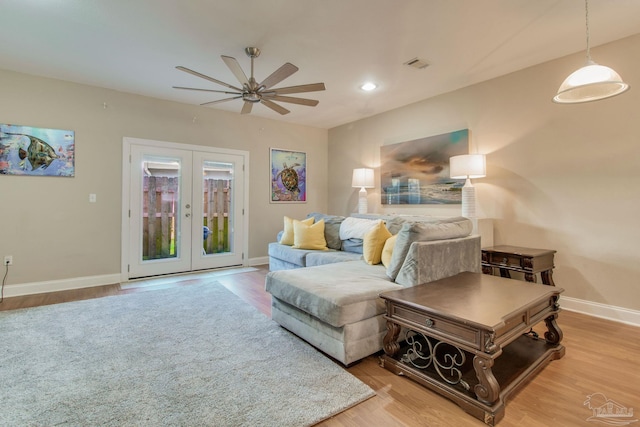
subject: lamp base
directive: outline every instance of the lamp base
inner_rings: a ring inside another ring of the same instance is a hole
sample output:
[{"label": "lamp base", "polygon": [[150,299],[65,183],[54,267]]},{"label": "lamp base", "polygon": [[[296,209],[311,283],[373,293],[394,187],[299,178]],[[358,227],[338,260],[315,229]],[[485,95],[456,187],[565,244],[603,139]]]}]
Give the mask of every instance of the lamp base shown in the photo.
[{"label": "lamp base", "polygon": [[470,179],[467,177],[465,184],[462,189],[462,216],[468,218],[476,218],[476,208],[475,191],[475,187],[471,183]]},{"label": "lamp base", "polygon": [[362,214],[366,214],[368,209],[367,195],[367,191],[363,186],[359,192],[358,207],[358,213]]}]

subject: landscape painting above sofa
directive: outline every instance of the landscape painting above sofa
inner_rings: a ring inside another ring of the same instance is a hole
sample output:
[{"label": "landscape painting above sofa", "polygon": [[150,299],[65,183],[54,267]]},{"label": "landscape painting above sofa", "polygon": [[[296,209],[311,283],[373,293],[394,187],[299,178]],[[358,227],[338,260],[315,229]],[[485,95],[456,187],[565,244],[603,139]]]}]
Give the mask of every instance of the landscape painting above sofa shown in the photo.
[{"label": "landscape painting above sofa", "polygon": [[469,130],[465,129],[444,134],[422,138],[390,145],[381,146],[380,158],[381,162],[381,204],[386,205],[409,204],[461,204],[461,189],[465,181],[460,179],[451,179],[449,171],[449,158],[453,156],[467,154],[469,141]]}]

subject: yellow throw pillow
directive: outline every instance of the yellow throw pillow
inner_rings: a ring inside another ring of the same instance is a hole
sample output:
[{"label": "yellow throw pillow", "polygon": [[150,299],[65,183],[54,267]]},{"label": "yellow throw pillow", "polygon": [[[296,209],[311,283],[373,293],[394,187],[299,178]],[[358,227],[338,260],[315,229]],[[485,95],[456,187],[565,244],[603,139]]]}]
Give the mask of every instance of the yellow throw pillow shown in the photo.
[{"label": "yellow throw pillow", "polygon": [[[284,215],[284,231],[279,242],[281,244],[290,246],[294,244],[294,233],[293,222],[294,220]],[[313,224],[315,218],[311,217],[301,221],[302,222],[308,225]]]},{"label": "yellow throw pillow", "polygon": [[382,263],[386,268],[390,265],[394,247],[397,239],[397,234],[388,238],[385,243],[382,251],[381,258]]},{"label": "yellow throw pillow", "polygon": [[365,262],[371,265],[379,264],[381,261],[381,256],[386,240],[392,236],[385,226],[383,221],[379,221],[373,228],[364,235],[363,244],[363,255]]},{"label": "yellow throw pillow", "polygon": [[293,248],[315,250],[328,250],[324,234],[324,220],[321,220],[311,225],[307,224],[303,221],[293,220],[294,240]]}]

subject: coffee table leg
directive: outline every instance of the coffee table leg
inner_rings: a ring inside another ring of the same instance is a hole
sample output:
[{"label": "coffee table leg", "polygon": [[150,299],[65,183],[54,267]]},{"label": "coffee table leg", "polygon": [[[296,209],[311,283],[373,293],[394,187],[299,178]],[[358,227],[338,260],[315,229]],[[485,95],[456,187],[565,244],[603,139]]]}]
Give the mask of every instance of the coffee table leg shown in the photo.
[{"label": "coffee table leg", "polygon": [[553,314],[555,315],[550,316],[545,319],[545,323],[548,331],[544,333],[545,340],[551,344],[559,344],[563,337],[563,334],[556,321],[557,317],[557,314]]},{"label": "coffee table leg", "polygon": [[486,357],[480,355],[476,355],[473,360],[473,364],[479,384],[474,387],[474,391],[479,400],[490,405],[498,399],[500,391],[500,387],[492,371],[492,367],[494,364],[494,358]]},{"label": "coffee table leg", "polygon": [[400,349],[400,345],[397,341],[401,328],[399,325],[387,319],[387,332],[383,340],[383,348],[386,354],[393,358]]}]

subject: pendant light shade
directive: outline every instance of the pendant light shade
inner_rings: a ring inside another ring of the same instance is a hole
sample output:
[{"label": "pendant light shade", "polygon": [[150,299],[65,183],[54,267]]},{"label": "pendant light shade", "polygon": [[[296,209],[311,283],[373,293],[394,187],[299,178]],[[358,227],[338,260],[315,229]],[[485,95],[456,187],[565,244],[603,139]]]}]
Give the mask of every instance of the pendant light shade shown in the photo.
[{"label": "pendant light shade", "polygon": [[588,0],[585,0],[586,22],[587,60],[586,65],[569,75],[564,81],[560,87],[553,101],[557,103],[580,103],[598,100],[608,98],[623,93],[631,87],[624,82],[618,73],[611,68],[597,64],[591,60],[590,52],[589,29],[589,21]]},{"label": "pendant light shade", "polygon": [[588,64],[569,75],[562,84],[559,89],[557,95],[552,99],[557,103],[577,103],[593,101],[608,98],[622,93],[629,89],[629,85],[623,81],[619,74],[611,68],[597,64],[590,60]]}]

